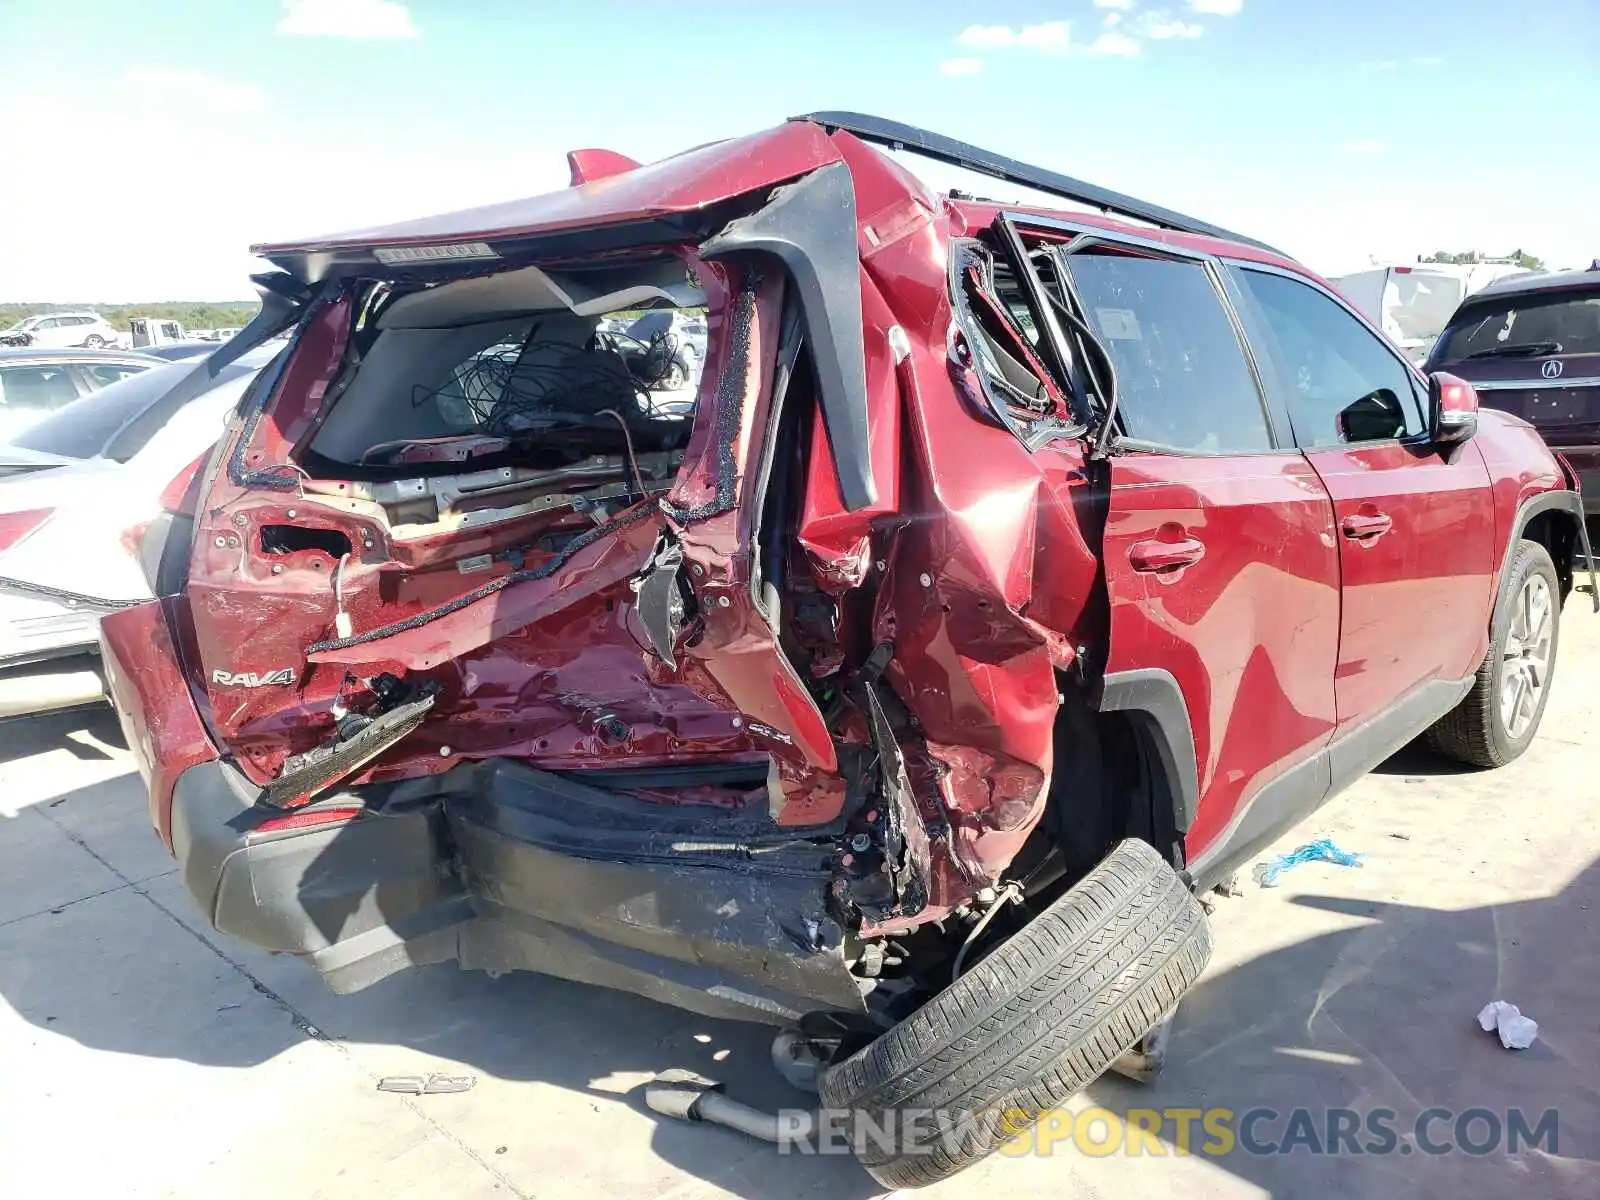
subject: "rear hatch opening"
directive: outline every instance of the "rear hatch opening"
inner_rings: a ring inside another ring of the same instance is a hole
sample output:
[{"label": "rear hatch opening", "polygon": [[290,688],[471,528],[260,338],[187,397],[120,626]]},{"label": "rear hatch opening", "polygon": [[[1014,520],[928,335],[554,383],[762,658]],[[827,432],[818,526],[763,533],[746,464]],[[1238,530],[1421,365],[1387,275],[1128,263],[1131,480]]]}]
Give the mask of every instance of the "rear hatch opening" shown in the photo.
[{"label": "rear hatch opening", "polygon": [[[187,584],[201,675],[217,737],[271,803],[300,805],[339,779],[409,775],[450,767],[461,755],[535,757],[551,767],[678,761],[672,738],[648,747],[627,734],[636,709],[662,704],[665,694],[645,680],[628,579],[650,562],[660,507],[690,453],[699,388],[712,390],[728,308],[721,267],[698,263],[688,250],[558,270],[529,266],[422,283],[379,279],[349,280],[307,313],[283,362],[244,403],[216,465],[195,539]],[[498,589],[549,573],[543,600],[561,616],[534,629],[499,604]],[[683,709],[711,707],[686,687],[668,684]],[[369,767],[402,737],[407,751]],[[595,571],[577,571],[575,558],[587,549]],[[390,642],[411,630],[425,631],[398,650]],[[342,775],[304,773],[323,760]],[[581,671],[558,669],[581,657]]]}]

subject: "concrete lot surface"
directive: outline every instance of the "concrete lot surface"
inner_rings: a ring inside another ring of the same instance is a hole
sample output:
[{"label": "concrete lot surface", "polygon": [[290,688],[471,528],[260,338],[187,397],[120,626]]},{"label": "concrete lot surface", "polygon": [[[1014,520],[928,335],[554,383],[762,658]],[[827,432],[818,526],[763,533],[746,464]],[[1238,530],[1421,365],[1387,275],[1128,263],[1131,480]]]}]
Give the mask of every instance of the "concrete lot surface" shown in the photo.
[{"label": "concrete lot surface", "polygon": [[[769,1106],[805,1104],[771,1072],[766,1029],[698,1019],[639,999],[532,976],[484,977],[444,966],[400,975],[350,998],[330,995],[309,967],[228,941],[203,926],[148,825],[142,789],[107,713],[75,714],[0,726],[0,1123],[0,1196],[383,1197],[869,1198],[880,1191],[848,1158],[793,1157],[712,1127],[670,1124],[643,1108],[641,1086],[658,1069],[684,1066],[726,1080],[735,1096]],[[1230,1196],[1405,1197],[1600,1196],[1600,850],[1595,780],[1600,777],[1600,620],[1581,594],[1568,603],[1555,689],[1540,738],[1521,762],[1499,772],[1473,774],[1409,749],[1289,835],[1277,852],[1326,834],[1369,857],[1361,869],[1305,864],[1274,888],[1217,901],[1215,960],[1180,1012],[1166,1074],[1152,1087],[1103,1079],[1072,1107],[1291,1109],[1392,1109],[1403,1134],[1427,1108],[1558,1111],[1556,1151],[1376,1155],[1226,1154],[1161,1155],[1090,1157],[1062,1142],[1051,1156],[996,1157],[925,1194],[931,1196],[1214,1197]],[[1511,1000],[1541,1024],[1534,1047],[1514,1054],[1475,1026],[1477,1009],[1492,998]],[[434,1071],[475,1073],[477,1087],[460,1095],[405,1096],[376,1091],[380,1075]],[[1257,1141],[1283,1137],[1282,1121],[1257,1126]]]}]

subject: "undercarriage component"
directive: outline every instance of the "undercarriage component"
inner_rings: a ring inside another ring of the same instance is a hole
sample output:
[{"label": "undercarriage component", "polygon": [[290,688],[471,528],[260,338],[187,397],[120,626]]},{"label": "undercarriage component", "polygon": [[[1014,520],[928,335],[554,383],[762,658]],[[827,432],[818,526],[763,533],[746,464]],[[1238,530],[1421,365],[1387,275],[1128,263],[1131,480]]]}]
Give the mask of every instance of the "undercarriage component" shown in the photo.
[{"label": "undercarriage component", "polygon": [[879,696],[877,678],[887,654],[875,654],[855,692],[866,712],[872,744],[871,758],[861,766],[856,786],[863,793],[856,802],[857,816],[848,824],[840,860],[844,898],[875,924],[897,916],[914,916],[927,905],[930,852],[927,829],[915,799],[898,742]]},{"label": "undercarriage component", "polygon": [[1110,1069],[1126,1077],[1142,1083],[1152,1082],[1159,1074],[1164,1066],[1171,1034],[1172,1025],[1176,1012],[1176,1008],[1168,1012],[1130,1049],[1112,1063]]},{"label": "undercarriage component", "polygon": [[778,1143],[789,1137],[804,1136],[805,1128],[795,1129],[777,1114],[770,1114],[733,1100],[723,1094],[724,1084],[686,1070],[673,1069],[659,1073],[645,1088],[645,1103],[652,1111],[681,1120],[718,1124],[763,1141]]}]

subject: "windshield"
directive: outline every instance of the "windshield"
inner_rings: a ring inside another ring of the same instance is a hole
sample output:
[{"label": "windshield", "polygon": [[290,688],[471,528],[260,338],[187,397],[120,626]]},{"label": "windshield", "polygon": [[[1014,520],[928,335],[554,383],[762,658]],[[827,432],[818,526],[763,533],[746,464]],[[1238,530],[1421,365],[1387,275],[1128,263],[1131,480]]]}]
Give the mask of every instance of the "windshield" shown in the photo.
[{"label": "windshield", "polygon": [[1494,356],[1600,354],[1600,288],[1593,291],[1532,293],[1470,303],[1458,314],[1442,338],[1434,360],[1435,365],[1458,362],[1468,358]]},{"label": "windshield", "polygon": [[[113,384],[65,406],[12,439],[12,445],[74,459],[87,459],[100,455],[116,433],[163,397],[180,380],[195,369],[193,363],[179,363],[153,368]],[[235,363],[224,368],[218,378],[218,384],[252,371],[256,368]]]}]

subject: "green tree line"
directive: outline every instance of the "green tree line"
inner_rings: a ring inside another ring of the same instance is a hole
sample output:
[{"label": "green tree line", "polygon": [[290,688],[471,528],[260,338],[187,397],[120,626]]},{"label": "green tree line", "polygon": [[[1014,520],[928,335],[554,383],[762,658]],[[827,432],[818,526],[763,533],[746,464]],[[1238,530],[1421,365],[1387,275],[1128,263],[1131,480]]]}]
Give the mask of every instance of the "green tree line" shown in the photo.
[{"label": "green tree line", "polygon": [[1498,262],[1508,260],[1520,267],[1530,270],[1542,269],[1545,265],[1542,259],[1519,248],[1503,259],[1479,251],[1451,252],[1440,251],[1433,255],[1432,261],[1455,264],[1471,264],[1487,262]]},{"label": "green tree line", "polygon": [[48,303],[0,303],[0,328],[6,328],[27,317],[61,311],[98,311],[117,331],[128,332],[131,318],[144,317],[178,321],[186,330],[242,327],[256,314],[260,305],[254,301],[227,301],[205,302],[176,301],[120,305]]}]

